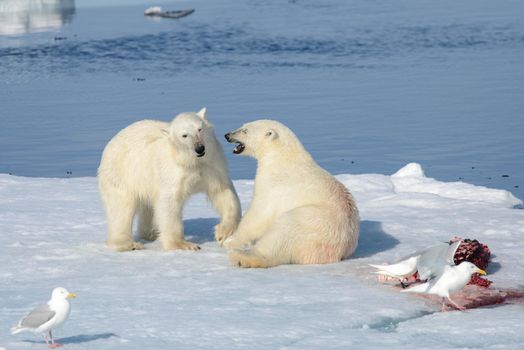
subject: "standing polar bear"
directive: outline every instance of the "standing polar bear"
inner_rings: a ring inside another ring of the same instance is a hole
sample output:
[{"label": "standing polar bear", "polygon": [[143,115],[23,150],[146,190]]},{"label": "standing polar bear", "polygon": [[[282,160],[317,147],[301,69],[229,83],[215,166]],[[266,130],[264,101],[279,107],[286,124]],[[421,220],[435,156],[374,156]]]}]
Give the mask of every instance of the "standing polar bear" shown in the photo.
[{"label": "standing polar bear", "polygon": [[198,250],[198,246],[185,240],[182,216],[184,202],[193,194],[199,192],[205,192],[222,218],[215,228],[215,238],[222,243],[237,227],[241,214],[240,205],[237,194],[229,177],[226,160],[222,149],[215,136],[213,127],[206,118],[206,108],[196,113],[189,112],[179,114],[171,123],[149,120],[139,121],[120,131],[105,147],[98,171],[99,188],[106,211],[108,227],[108,245],[112,250],[121,251],[140,249],[144,247],[132,239],[132,226],[135,213],[139,214],[138,229],[138,237],[145,240],[154,240],[158,236],[165,250],[181,249],[190,250]]},{"label": "standing polar bear", "polygon": [[[355,201],[347,188],[316,163],[291,130],[279,122],[268,120],[259,120],[244,125],[237,130],[224,135],[228,142],[237,144],[232,153],[253,156],[258,162],[253,200],[234,234],[226,240],[224,245],[231,249],[230,258],[232,264],[243,267],[268,267],[284,264],[316,264],[337,262],[350,256],[356,248],[359,235],[359,214]],[[248,250],[242,249],[250,245]]]}]

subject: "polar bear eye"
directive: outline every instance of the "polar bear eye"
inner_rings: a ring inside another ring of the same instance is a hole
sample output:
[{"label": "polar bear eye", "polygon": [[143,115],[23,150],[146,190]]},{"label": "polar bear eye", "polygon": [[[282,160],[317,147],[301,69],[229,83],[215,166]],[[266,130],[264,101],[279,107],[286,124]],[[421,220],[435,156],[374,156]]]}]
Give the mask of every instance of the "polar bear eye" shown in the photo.
[{"label": "polar bear eye", "polygon": [[202,128],[200,128],[199,127],[198,132],[202,131]]},{"label": "polar bear eye", "polygon": [[189,136],[187,134],[183,134],[182,136],[183,138],[187,138]]}]

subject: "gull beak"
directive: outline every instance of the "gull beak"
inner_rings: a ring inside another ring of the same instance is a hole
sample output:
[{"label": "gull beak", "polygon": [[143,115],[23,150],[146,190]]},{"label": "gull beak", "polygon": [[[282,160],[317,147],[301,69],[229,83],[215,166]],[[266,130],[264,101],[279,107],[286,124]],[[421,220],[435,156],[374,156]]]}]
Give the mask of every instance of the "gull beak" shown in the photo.
[{"label": "gull beak", "polygon": [[477,272],[481,275],[487,275],[486,271],[482,270],[483,269],[478,269]]},{"label": "gull beak", "polygon": [[67,296],[67,298],[75,298],[78,296],[74,293],[69,293]]}]

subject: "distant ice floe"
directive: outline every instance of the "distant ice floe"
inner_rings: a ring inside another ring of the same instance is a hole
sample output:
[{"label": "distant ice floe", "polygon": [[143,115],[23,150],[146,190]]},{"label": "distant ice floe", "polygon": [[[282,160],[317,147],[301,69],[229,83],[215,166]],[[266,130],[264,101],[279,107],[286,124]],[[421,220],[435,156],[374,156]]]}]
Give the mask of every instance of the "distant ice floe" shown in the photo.
[{"label": "distant ice floe", "polygon": [[75,0],[2,0],[0,3],[0,35],[16,35],[49,31],[58,29],[65,24],[71,21],[75,13]]},{"label": "distant ice floe", "polygon": [[161,14],[163,11],[161,7],[159,6],[155,6],[147,8],[144,12],[145,15],[150,15]]},{"label": "distant ice floe", "polygon": [[154,19],[163,18],[177,19],[180,18],[185,17],[191,14],[195,11],[194,9],[182,10],[176,10],[166,11],[164,10],[159,6],[148,7],[144,12],[144,16],[150,17]]}]

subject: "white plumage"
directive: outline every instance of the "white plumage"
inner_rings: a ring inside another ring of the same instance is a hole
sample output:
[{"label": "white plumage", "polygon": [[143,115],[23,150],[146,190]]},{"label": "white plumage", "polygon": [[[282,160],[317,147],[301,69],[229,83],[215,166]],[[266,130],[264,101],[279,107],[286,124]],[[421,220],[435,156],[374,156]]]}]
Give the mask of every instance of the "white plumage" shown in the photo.
[{"label": "white plumage", "polygon": [[444,243],[438,244],[413,253],[394,264],[386,265],[369,265],[377,269],[376,273],[382,275],[388,276],[402,280],[407,277],[409,277],[418,271],[420,280],[425,280],[440,275],[446,266],[454,265],[453,257],[461,242],[457,241],[452,244]]},{"label": "white plumage", "polygon": [[417,270],[417,264],[420,256],[414,256],[400,261],[394,264],[386,265],[378,265],[370,264],[368,265],[377,269],[376,274],[388,276],[395,278],[402,279],[410,276],[414,274]]},{"label": "white plumage", "polygon": [[485,271],[480,269],[470,262],[465,261],[456,266],[445,265],[441,274],[431,279],[425,283],[406,289],[402,290],[402,292],[424,293],[437,295],[443,298],[442,303],[442,310],[445,310],[445,300],[447,299],[455,307],[460,310],[465,310],[465,308],[455,303],[450,297],[450,292],[456,291],[462,289],[467,284],[474,273],[478,273],[485,275]]},{"label": "white plumage", "polygon": [[52,330],[60,325],[68,318],[70,311],[70,304],[66,298],[75,298],[76,294],[69,292],[66,288],[58,287],[53,290],[51,298],[47,303],[37,307],[26,316],[19,321],[17,325],[11,328],[11,334],[17,334],[26,331],[44,334],[44,338],[49,348],[55,348],[61,346],[61,344],[55,342],[52,335]]}]

